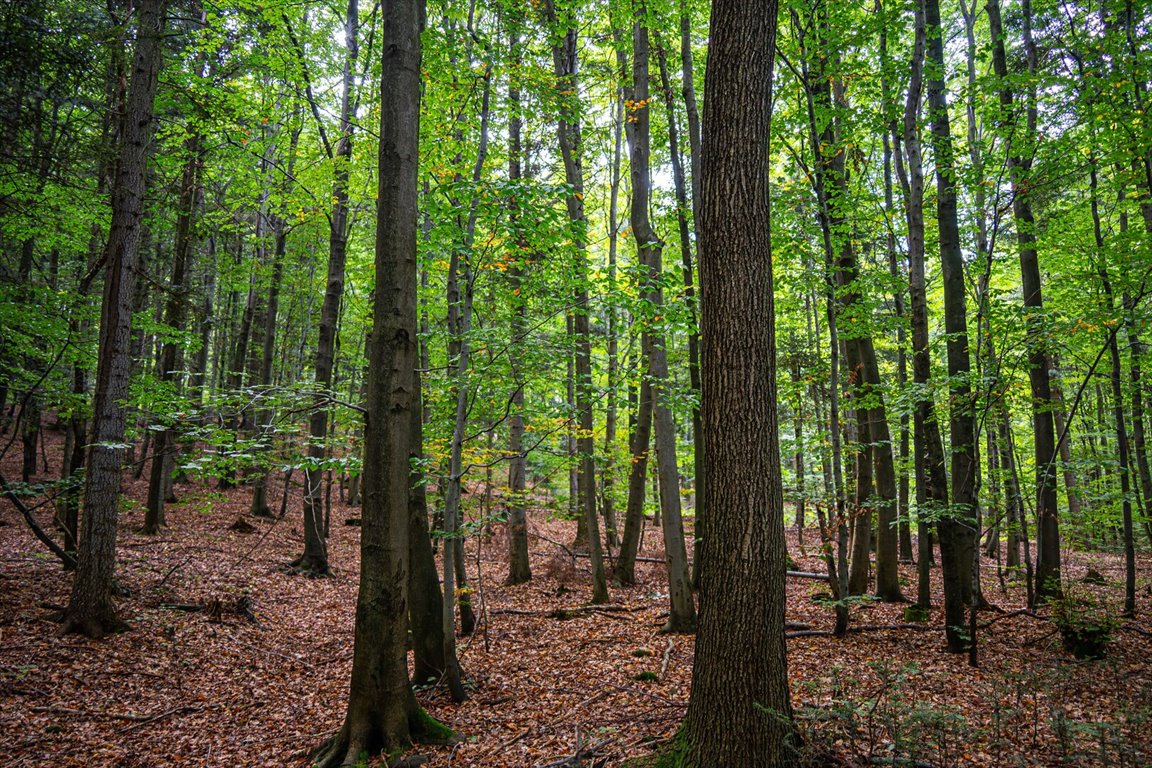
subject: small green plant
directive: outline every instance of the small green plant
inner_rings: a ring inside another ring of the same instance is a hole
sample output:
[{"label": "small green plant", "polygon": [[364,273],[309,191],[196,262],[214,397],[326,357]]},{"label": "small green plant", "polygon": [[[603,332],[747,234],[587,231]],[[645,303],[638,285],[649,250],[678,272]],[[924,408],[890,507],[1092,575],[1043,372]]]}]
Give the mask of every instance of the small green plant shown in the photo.
[{"label": "small green plant", "polygon": [[1062,597],[1052,601],[1052,619],[1060,633],[1063,647],[1079,659],[1099,660],[1104,657],[1106,648],[1118,626],[1118,619],[1111,607],[1087,590],[1070,590]]},{"label": "small green plant", "polygon": [[658,682],[660,678],[657,673],[650,671],[643,671],[633,676],[632,680],[643,682]]},{"label": "small green plant", "polygon": [[929,617],[928,611],[916,604],[911,604],[904,607],[904,618],[906,622],[913,623],[924,623],[928,621]]}]

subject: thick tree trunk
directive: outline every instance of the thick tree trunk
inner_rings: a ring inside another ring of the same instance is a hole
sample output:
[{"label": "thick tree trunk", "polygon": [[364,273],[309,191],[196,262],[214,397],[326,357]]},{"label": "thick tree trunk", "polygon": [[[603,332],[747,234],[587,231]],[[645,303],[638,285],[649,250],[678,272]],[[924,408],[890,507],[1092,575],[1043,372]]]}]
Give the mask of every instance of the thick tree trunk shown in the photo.
[{"label": "thick tree trunk", "polygon": [[95,639],[123,627],[111,600],[116,558],[117,524],[123,455],[124,411],[130,368],[131,311],[134,277],[132,272],[139,244],[144,210],[145,179],[152,131],[153,106],[163,54],[165,0],[142,0],[138,8],[137,41],[127,105],[127,115],[112,194],[112,221],[105,252],[106,268],[91,439],[87,465],[82,534],[80,538],[77,567],[61,633],[79,632]]},{"label": "thick tree trunk", "polygon": [[774,1],[714,0],[707,82],[700,210],[702,313],[702,409],[706,457],[704,491],[710,541],[707,566],[701,570],[701,611],[690,701],[681,735],[687,765],[771,768],[795,763],[783,630],[785,545],[776,402],[773,291],[768,219],[769,124],[777,5]]}]

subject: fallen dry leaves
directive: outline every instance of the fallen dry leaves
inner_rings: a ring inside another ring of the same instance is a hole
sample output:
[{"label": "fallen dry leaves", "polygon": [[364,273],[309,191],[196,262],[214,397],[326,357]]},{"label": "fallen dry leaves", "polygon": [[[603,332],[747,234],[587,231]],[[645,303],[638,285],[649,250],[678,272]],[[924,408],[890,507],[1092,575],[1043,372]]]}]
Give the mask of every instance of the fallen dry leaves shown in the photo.
[{"label": "fallen dry leaves", "polygon": [[[11,508],[0,508],[0,750],[5,766],[306,766],[311,752],[342,723],[352,650],[353,611],[358,575],[358,529],[340,524],[354,512],[335,505],[330,548],[335,575],[317,580],[288,574],[283,566],[302,549],[297,498],[283,521],[247,519],[257,530],[245,534],[229,528],[248,508],[247,488],[220,493],[191,485],[178,488],[182,501],[169,507],[167,531],[156,537],[141,536],[143,483],[127,483],[119,561],[120,609],[133,630],[99,641],[57,636],[50,606],[66,603],[71,578],[46,556]],[[810,741],[833,746],[849,764],[893,764],[892,755],[938,766],[1146,765],[1152,762],[1152,736],[1144,723],[1152,714],[1152,645],[1149,596],[1142,591],[1137,621],[1118,633],[1104,662],[1075,662],[1061,650],[1050,622],[1025,614],[982,614],[981,667],[944,653],[939,609],[926,631],[878,630],[838,639],[819,635],[788,640],[794,703]],[[626,757],[642,755],[675,731],[688,701],[694,638],[658,635],[666,602],[663,565],[638,562],[639,587],[613,590],[609,610],[583,609],[591,590],[586,564],[548,541],[571,542],[573,524],[547,520],[543,511],[533,518],[532,583],[504,588],[505,542],[500,533],[468,541],[468,559],[480,627],[459,645],[471,699],[454,705],[441,688],[419,692],[421,704],[464,737],[453,747],[416,749],[435,766],[486,768],[555,765],[581,751],[589,764],[617,765]],[[810,599],[824,587],[817,581],[788,581],[788,619],[830,629],[831,611]],[[1078,579],[1090,565],[1115,580],[1122,562],[1112,555],[1070,553],[1067,576]],[[902,606],[865,604],[854,609],[855,624],[903,624]],[[1023,587],[1013,586],[1003,595],[990,574],[984,583],[988,599],[1006,612],[1024,607]],[[804,571],[822,570],[811,546],[801,549],[790,531],[790,551]],[[660,559],[660,537],[649,529],[643,555]],[[254,622],[235,608],[247,596]],[[180,610],[218,602],[219,612]]]}]

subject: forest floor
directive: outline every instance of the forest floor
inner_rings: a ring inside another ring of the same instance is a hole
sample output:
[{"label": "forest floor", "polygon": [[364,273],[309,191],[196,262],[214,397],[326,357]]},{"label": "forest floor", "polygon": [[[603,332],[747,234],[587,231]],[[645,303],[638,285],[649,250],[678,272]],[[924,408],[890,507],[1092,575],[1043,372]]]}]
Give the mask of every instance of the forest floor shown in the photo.
[{"label": "forest floor", "polygon": [[[8,501],[0,501],[0,766],[305,766],[313,750],[342,723],[349,679],[358,570],[358,528],[342,524],[358,511],[334,503],[330,553],[335,575],[319,579],[290,575],[284,566],[302,550],[299,498],[291,498],[285,520],[247,518],[248,489],[217,491],[181,485],[162,536],[140,536],[145,483],[126,480],[119,552],[120,611],[132,630],[99,641],[57,636],[51,608],[66,603],[71,579],[35,540]],[[893,628],[853,633],[841,640],[824,635],[788,639],[793,702],[813,765],[1002,766],[1139,766],[1152,764],[1152,610],[1150,559],[1143,555],[1137,620],[1121,623],[1103,661],[1076,661],[1062,649],[1053,623],[1023,612],[1024,587],[1013,583],[1002,593],[992,561],[985,561],[985,595],[1001,612],[981,613],[979,668],[945,651],[939,604],[923,629]],[[500,532],[468,541],[469,566],[480,625],[459,647],[470,699],[454,705],[442,688],[419,692],[420,703],[463,737],[455,747],[414,749],[436,767],[619,765],[625,758],[645,755],[674,732],[687,708],[694,638],[658,634],[667,600],[663,563],[638,563],[638,587],[612,590],[608,608],[585,608],[591,590],[586,559],[574,559],[556,542],[571,543],[575,526],[538,512],[531,521],[533,581],[505,588],[506,543]],[[826,590],[820,581],[788,579],[788,620],[830,630],[833,612],[812,598]],[[1109,580],[1100,590],[1118,600],[1123,560],[1112,554],[1071,552],[1066,557],[1066,580],[1075,584],[1092,566]],[[852,608],[855,626],[905,625],[901,606],[866,602]],[[803,571],[824,569],[813,546],[801,547],[790,529],[789,552]],[[661,560],[660,532],[648,526],[641,556]],[[248,597],[254,620],[234,610],[240,597]],[[231,529],[241,517],[254,529],[246,534]],[[911,595],[915,568],[901,565]],[[16,475],[11,456],[3,462],[6,476]],[[51,515],[43,508],[37,515],[47,531]],[[220,611],[172,609],[216,605]]]}]

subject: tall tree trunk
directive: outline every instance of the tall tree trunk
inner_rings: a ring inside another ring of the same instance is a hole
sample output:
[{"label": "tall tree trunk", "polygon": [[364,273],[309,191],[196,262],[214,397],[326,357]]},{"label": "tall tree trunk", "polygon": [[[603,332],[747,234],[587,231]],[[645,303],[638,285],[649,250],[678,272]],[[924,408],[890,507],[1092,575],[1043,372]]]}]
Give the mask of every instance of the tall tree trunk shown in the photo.
[{"label": "tall tree trunk", "polygon": [[[890,434],[873,341],[869,327],[852,327],[844,335],[849,381],[856,412],[860,451],[857,462],[856,508],[853,519],[853,553],[849,592],[856,595],[867,591],[872,509],[878,510],[877,565],[877,594],[885,601],[902,601],[897,572],[898,551],[897,500],[898,493]],[[851,204],[843,136],[839,136],[839,120],[831,118],[820,129],[817,114],[847,103],[845,88],[838,78],[825,73],[826,62],[821,59],[817,70],[805,70],[805,88],[808,99],[809,136],[816,163],[817,193],[827,261],[833,263],[837,290],[833,292],[838,312],[845,317],[861,317],[857,258],[849,221]],[[815,45],[823,52],[828,34],[826,13],[822,10],[817,21]]]},{"label": "tall tree trunk", "polygon": [[366,393],[365,459],[360,588],[358,593],[350,694],[344,725],[322,749],[317,762],[323,768],[356,763],[363,755],[398,749],[414,739],[444,736],[419,709],[409,684],[406,658],[411,462],[421,454],[415,427],[420,409],[416,320],[416,287],[417,189],[420,88],[420,31],[424,14],[422,0],[394,0],[384,5],[383,16],[379,174],[377,204],[376,285]]},{"label": "tall tree trunk", "polygon": [[658,325],[662,314],[663,292],[661,287],[663,243],[651,225],[648,213],[651,191],[650,169],[649,48],[644,6],[641,2],[636,4],[636,16],[633,27],[633,63],[632,106],[628,118],[632,195],[630,221],[637,246],[637,258],[645,272],[640,294],[656,317],[646,318],[645,333],[649,336],[648,373],[655,389],[654,420],[661,517],[669,584],[670,613],[663,631],[688,632],[695,628],[696,618],[690,582],[681,515],[675,429],[671,409],[671,382],[668,374],[666,340]]},{"label": "tall tree trunk", "polygon": [[134,277],[131,270],[136,260],[144,212],[144,196],[154,102],[163,54],[165,0],[141,0],[138,10],[138,31],[123,136],[112,194],[112,220],[105,252],[106,268],[91,436],[84,494],[83,532],[80,538],[77,567],[61,633],[79,632],[95,639],[123,627],[111,600],[116,558],[117,523],[123,455],[124,419],[123,401],[127,398],[130,366],[131,311]]},{"label": "tall tree trunk", "polygon": [[[525,498],[527,465],[523,444],[525,425],[523,417],[525,377],[522,369],[521,350],[526,341],[527,321],[527,298],[523,295],[525,262],[529,245],[521,230],[522,225],[517,190],[510,206],[511,227],[516,234],[519,254],[507,270],[513,305],[510,324],[509,362],[513,387],[510,406],[508,449],[508,475],[509,497],[507,509],[509,569],[505,584],[513,585],[531,580],[529,556],[527,518]],[[522,111],[521,92],[514,78],[509,80],[508,179],[514,190],[522,181]],[[518,25],[509,42],[513,62],[523,62],[523,51]]]},{"label": "tall tree trunk", "polygon": [[[1007,163],[1012,191],[1012,206],[1016,229],[1027,330],[1026,340],[1032,401],[1036,477],[1037,557],[1036,589],[1039,597],[1054,597],[1061,593],[1061,562],[1056,471],[1057,450],[1049,372],[1049,360],[1045,340],[1041,278],[1037,251],[1034,217],[1032,213],[1029,152],[1021,151],[1020,142],[1012,142]],[[988,0],[987,8],[993,47],[993,68],[1001,83],[999,98],[1005,119],[1013,122],[1008,130],[1012,136],[1023,135],[1026,143],[1036,136],[1037,114],[1034,93],[1027,93],[1024,130],[1020,131],[1008,69],[998,0]],[[1028,74],[1034,75],[1037,65],[1037,54],[1031,31],[1031,1],[1022,0],[1023,35]]]},{"label": "tall tree trunk", "polygon": [[[462,634],[470,634],[475,623],[463,565],[463,540],[460,529],[464,469],[463,454],[473,385],[470,380],[474,280],[470,257],[478,213],[479,194],[474,194],[468,206],[467,222],[462,222],[460,247],[452,253],[449,266],[448,289],[450,345],[449,358],[453,371],[456,407],[444,501],[443,615],[446,658],[448,662],[448,683],[453,699],[458,702],[467,699],[456,660],[454,611],[458,591]],[[471,179],[473,189],[479,189],[487,154],[490,95],[491,89],[490,66],[486,64],[481,111],[480,141]],[[463,207],[456,201],[454,205],[458,210]],[[464,181],[457,173],[457,182]]]},{"label": "tall tree trunk", "polygon": [[[175,332],[183,331],[186,320],[189,290],[187,275],[188,264],[192,255],[194,240],[193,223],[199,190],[199,178],[205,154],[202,138],[195,131],[185,142],[186,159],[182,175],[175,234],[173,262],[168,297],[164,312],[166,325]],[[164,506],[167,496],[168,484],[174,468],[176,431],[170,426],[154,434],[153,453],[145,517],[142,533],[157,534],[165,524]],[[176,339],[169,337],[163,344],[158,375],[162,387],[170,387],[174,395],[178,387],[180,349]]]},{"label": "tall tree trunk", "polygon": [[[674,97],[669,76],[666,52],[657,37],[657,50],[663,96],[666,104],[670,151],[676,202],[684,289],[683,298],[689,310],[691,330],[688,336],[689,383],[696,402],[692,409],[694,483],[697,500],[699,496],[698,480],[701,476],[704,457],[700,440],[701,425],[698,401],[700,385],[699,356],[699,340],[694,273],[694,260],[692,250],[692,222],[689,217],[689,201],[676,118]],[[699,525],[701,519],[698,510],[694,510],[696,514],[696,558],[693,564],[693,583],[698,585],[699,569],[699,558],[702,551],[702,531]]]},{"label": "tall tree trunk", "polygon": [[587,269],[587,221],[584,211],[583,146],[578,98],[578,34],[574,7],[559,8],[557,0],[544,0],[542,8],[547,25],[551,28],[553,68],[558,87],[565,96],[557,123],[558,138],[569,192],[566,198],[567,211],[575,232],[576,288],[574,297],[573,330],[576,341],[574,368],[574,393],[579,433],[576,443],[578,458],[578,492],[581,519],[585,521],[590,549],[593,584],[593,603],[608,602],[608,595],[599,522],[596,512],[594,437],[592,403],[591,346],[589,323],[590,308]]},{"label": "tall tree trunk", "polygon": [[970,364],[966,309],[966,287],[959,231],[954,156],[946,92],[943,37],[938,0],[923,0],[927,58],[932,66],[926,84],[937,185],[937,216],[941,257],[950,400],[951,502],[938,519],[945,600],[945,626],[949,652],[964,652],[968,647],[965,626],[965,606],[972,600],[972,568],[976,537],[977,474],[974,401],[969,380]]},{"label": "tall tree trunk", "polygon": [[[686,766],[724,765],[730,768],[775,768],[794,764],[793,731],[783,635],[785,548],[775,380],[776,359],[769,219],[769,123],[777,5],[774,1],[714,0],[707,82],[700,210],[702,313],[702,406],[707,477],[704,486],[710,540],[707,565],[701,571],[701,612],[690,700],[680,738]],[[745,660],[734,667],[732,658]]]},{"label": "tall tree trunk", "polygon": [[[908,236],[909,292],[913,381],[919,394],[916,400],[913,422],[917,490],[918,574],[917,605],[926,611],[931,605],[930,568],[933,561],[930,525],[947,507],[949,498],[944,450],[934,404],[928,386],[931,380],[931,358],[925,271],[924,177],[919,128],[926,40],[923,13],[917,13],[910,83],[903,113],[901,133],[894,135],[896,170],[904,191]],[[902,140],[903,152],[898,150]],[[907,169],[903,160],[906,154]]]},{"label": "tall tree trunk", "polygon": [[650,449],[653,401],[652,386],[647,376],[642,378],[629,439],[630,471],[624,529],[614,575],[616,583],[622,586],[633,586],[635,582],[634,567],[639,542],[645,522],[643,513],[647,486],[647,469]]},{"label": "tall tree trunk", "polygon": [[303,517],[304,553],[293,562],[293,566],[304,572],[319,575],[328,574],[329,568],[323,498],[323,465],[328,453],[325,445],[329,428],[329,398],[331,394],[340,309],[344,290],[346,257],[349,231],[349,183],[355,123],[355,68],[358,57],[358,0],[348,0],[344,22],[345,52],[343,67],[338,141],[334,149],[324,139],[326,151],[333,166],[332,207],[329,217],[329,252],[326,287],[320,318],[314,366],[314,381],[317,392],[309,422],[308,467],[306,473]]}]

